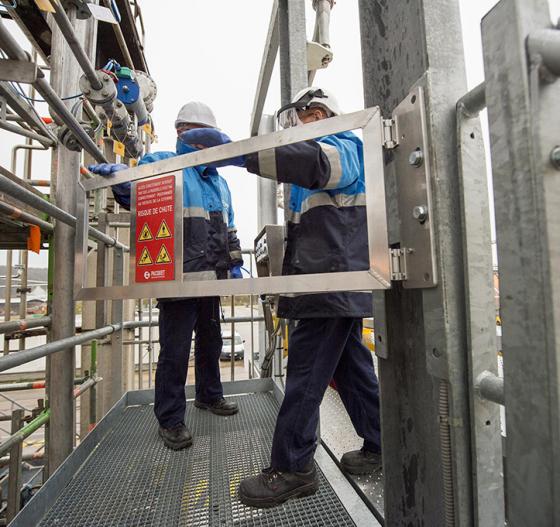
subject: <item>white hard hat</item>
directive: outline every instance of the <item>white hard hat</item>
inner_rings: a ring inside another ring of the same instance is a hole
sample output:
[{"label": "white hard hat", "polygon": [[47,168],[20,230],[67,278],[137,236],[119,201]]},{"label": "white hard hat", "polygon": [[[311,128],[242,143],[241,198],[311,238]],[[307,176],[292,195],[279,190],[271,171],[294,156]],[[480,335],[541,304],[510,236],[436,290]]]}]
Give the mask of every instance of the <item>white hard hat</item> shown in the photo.
[{"label": "white hard hat", "polygon": [[202,102],[193,101],[184,105],[180,110],[177,116],[175,123],[176,129],[179,125],[187,123],[203,125],[214,128],[218,128],[215,116],[210,107]]},{"label": "white hard hat", "polygon": [[337,100],[333,94],[328,90],[316,87],[309,87],[299,91],[293,98],[292,102],[279,109],[277,113],[279,124],[284,128],[295,126],[298,122],[297,111],[307,109],[314,106],[319,106],[327,109],[330,113],[329,117],[339,115],[342,113]]}]

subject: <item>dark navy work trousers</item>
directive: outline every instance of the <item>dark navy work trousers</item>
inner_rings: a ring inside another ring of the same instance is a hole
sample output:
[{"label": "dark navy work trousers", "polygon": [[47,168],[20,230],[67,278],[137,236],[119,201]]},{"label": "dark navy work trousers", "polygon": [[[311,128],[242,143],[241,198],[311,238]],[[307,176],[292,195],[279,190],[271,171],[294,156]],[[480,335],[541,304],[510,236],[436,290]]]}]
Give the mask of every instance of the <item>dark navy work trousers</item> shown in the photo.
[{"label": "dark navy work trousers", "polygon": [[155,414],[161,426],[165,428],[171,428],[184,422],[186,404],[185,387],[193,330],[195,333],[195,373],[196,399],[202,402],[211,403],[220,399],[223,395],[220,377],[219,361],[222,345],[219,312],[219,297],[209,297],[159,302],[159,327],[160,349],[155,381]]},{"label": "dark navy work trousers", "polygon": [[319,417],[319,407],[330,381],[334,379],[341,398],[358,435],[364,439],[364,448],[373,452],[380,452],[379,390],[371,352],[362,343],[362,320],[353,318],[301,319],[290,335],[285,396],[278,415],[272,446],[271,466],[278,470],[288,472],[301,471],[309,464],[315,452],[317,439],[316,434]]}]

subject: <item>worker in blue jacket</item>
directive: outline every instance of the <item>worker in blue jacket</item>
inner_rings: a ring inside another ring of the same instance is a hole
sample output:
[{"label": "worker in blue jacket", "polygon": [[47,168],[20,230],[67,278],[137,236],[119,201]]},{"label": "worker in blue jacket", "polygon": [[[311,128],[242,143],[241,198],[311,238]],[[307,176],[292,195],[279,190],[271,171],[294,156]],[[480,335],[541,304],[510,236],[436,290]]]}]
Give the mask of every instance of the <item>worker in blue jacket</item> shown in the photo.
[{"label": "worker in blue jacket", "polygon": [[[195,362],[196,396],[194,404],[197,408],[206,409],[218,415],[232,415],[238,412],[237,403],[224,400],[220,377],[219,360],[222,349],[219,297],[158,299],[160,348],[155,381],[155,413],[159,423],[159,433],[165,445],[176,451],[192,445],[192,436],[184,421],[186,408],[185,387],[193,330],[195,334]],[[199,280],[233,278],[241,278],[242,254],[236,232],[231,196],[227,183],[213,167],[198,166],[183,169],[183,226],[184,238],[183,275],[185,279]],[[198,149],[181,141],[181,134],[191,129],[217,128],[215,116],[208,106],[199,102],[189,102],[181,108],[175,123],[178,137],[175,152],[158,152],[147,154],[140,160],[139,165],[150,163],[191,152]],[[130,209],[130,182],[112,186],[115,200],[125,208]],[[129,167],[122,164],[102,164],[88,167],[92,172],[105,176]]]},{"label": "worker in blue jacket", "polygon": [[[340,462],[344,469],[353,474],[369,474],[381,468],[381,461],[378,383],[371,353],[362,343],[362,318],[372,316],[372,294],[363,292],[332,293],[280,296],[277,315],[295,321],[295,329],[290,333],[285,396],[278,415],[273,441],[270,466],[257,475],[241,482],[239,492],[241,502],[254,507],[272,507],[289,499],[314,493],[320,484],[312,459],[317,445],[316,431],[319,419],[319,407],[329,383],[334,378],[339,393],[358,435],[364,440],[362,449],[344,454]],[[243,163],[250,172],[291,185],[287,218],[287,242],[283,265],[283,275],[369,270],[364,169],[361,140],[350,131],[316,139],[279,147],[246,156]],[[292,103],[279,110],[277,119],[284,128],[329,118],[340,113],[335,98],[325,90],[308,88],[296,95]],[[203,144],[208,147],[228,142],[229,138],[215,130],[192,130],[183,135],[184,142]],[[239,160],[229,160],[240,165]]]}]

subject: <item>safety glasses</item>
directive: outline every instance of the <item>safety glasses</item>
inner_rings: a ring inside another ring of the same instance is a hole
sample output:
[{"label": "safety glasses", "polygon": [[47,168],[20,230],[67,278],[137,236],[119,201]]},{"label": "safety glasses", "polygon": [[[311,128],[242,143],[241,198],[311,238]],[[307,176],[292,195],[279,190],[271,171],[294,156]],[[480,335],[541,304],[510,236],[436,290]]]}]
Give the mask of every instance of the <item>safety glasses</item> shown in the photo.
[{"label": "safety glasses", "polygon": [[322,98],[327,98],[328,96],[324,94],[323,90],[318,89],[316,90],[310,90],[304,94],[301,98],[296,101],[283,106],[278,110],[277,115],[278,123],[281,128],[285,129],[303,124],[296,112],[308,109],[310,104],[313,99]]}]

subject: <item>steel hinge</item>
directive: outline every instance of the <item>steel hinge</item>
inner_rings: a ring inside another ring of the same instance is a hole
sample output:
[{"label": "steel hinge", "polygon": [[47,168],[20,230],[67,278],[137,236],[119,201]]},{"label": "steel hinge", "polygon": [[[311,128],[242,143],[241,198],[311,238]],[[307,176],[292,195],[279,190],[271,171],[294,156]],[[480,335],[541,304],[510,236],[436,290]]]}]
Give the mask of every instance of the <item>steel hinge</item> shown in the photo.
[{"label": "steel hinge", "polygon": [[406,255],[408,251],[402,247],[398,249],[390,249],[391,261],[391,280],[396,281],[403,281],[407,279]]},{"label": "steel hinge", "polygon": [[397,123],[395,119],[383,119],[383,144],[384,148],[389,149],[394,149],[399,143],[398,131],[397,127]]}]

